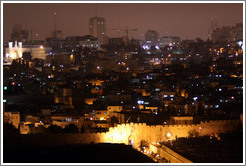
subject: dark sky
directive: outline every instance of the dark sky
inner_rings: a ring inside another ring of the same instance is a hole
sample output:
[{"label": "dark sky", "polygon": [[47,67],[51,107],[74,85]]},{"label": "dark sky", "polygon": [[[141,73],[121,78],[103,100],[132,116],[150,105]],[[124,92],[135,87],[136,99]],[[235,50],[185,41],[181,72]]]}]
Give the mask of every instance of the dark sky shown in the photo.
[{"label": "dark sky", "polygon": [[[239,22],[243,22],[243,4],[237,4],[221,3],[217,4],[213,3],[197,4],[183,3],[185,4],[169,4],[165,3],[153,4],[118,4],[114,3],[108,4],[63,4],[59,3],[55,4],[42,4],[4,4],[3,9],[3,22],[4,42],[9,40],[14,24],[22,24],[23,29],[29,30],[33,29],[33,34],[38,33],[39,35],[39,40],[49,36],[54,28],[54,18],[53,13],[57,11],[57,29],[62,30],[64,37],[75,35],[84,35],[88,34],[88,26],[89,18],[97,15],[106,19],[106,28],[111,29],[119,27],[124,28],[129,27],[129,29],[137,28],[139,30],[135,32],[129,32],[129,36],[144,40],[144,33],[149,29],[156,30],[159,34],[160,37],[167,35],[176,35],[184,39],[193,39],[197,37],[206,38],[210,24],[210,17],[216,17],[217,19],[218,26],[227,26],[234,25]],[[117,32],[110,30],[112,31],[107,31],[107,35],[117,37]]]}]

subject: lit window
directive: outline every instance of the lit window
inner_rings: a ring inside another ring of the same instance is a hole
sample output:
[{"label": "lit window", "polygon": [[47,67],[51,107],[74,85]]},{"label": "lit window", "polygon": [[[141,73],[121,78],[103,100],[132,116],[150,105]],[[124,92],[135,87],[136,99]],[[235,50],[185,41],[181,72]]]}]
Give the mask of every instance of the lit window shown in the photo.
[{"label": "lit window", "polygon": [[145,102],[140,100],[136,103],[141,104],[143,104]]}]

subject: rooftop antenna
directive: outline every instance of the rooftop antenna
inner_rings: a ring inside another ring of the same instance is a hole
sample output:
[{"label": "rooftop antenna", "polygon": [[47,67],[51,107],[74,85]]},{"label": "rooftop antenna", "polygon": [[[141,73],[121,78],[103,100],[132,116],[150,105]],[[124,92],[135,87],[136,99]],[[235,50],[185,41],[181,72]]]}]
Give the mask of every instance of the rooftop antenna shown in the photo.
[{"label": "rooftop antenna", "polygon": [[56,40],[56,17],[57,13],[55,11],[54,16],[54,29],[55,27],[54,32],[54,37]]},{"label": "rooftop antenna", "polygon": [[120,34],[120,6],[116,7],[118,8],[117,13],[118,17],[117,15],[117,28],[118,30],[117,31],[118,39],[120,35],[119,32]]}]

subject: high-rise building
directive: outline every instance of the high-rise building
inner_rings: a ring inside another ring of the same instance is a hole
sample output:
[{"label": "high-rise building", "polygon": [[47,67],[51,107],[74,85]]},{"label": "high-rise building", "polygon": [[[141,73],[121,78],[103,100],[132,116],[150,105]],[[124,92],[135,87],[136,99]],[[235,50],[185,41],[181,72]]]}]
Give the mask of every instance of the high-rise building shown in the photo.
[{"label": "high-rise building", "polygon": [[211,38],[213,42],[235,42],[239,40],[242,40],[243,36],[243,24],[241,23],[239,23],[234,26],[225,26],[221,28],[217,28],[214,30],[213,31],[211,37],[213,38]]},{"label": "high-rise building", "polygon": [[104,42],[104,39],[106,34],[106,30],[105,19],[100,17],[92,17],[94,18],[90,18],[89,23],[89,34],[92,36],[97,37],[101,44],[105,43]]},{"label": "high-rise building", "polygon": [[25,42],[28,38],[28,32],[27,30],[23,30],[21,25],[14,25],[13,30],[13,32],[11,34],[11,39],[13,42],[16,41],[21,42]]},{"label": "high-rise building", "polygon": [[145,34],[145,39],[146,43],[154,44],[158,44],[158,40],[159,36],[157,32],[154,30],[148,30]]},{"label": "high-rise building", "polygon": [[212,40],[210,39],[212,39],[212,34],[215,29],[217,29],[217,19],[215,17],[211,17],[210,20],[210,26],[208,30],[208,39]]},{"label": "high-rise building", "polygon": [[237,23],[234,30],[235,34],[235,39],[236,41],[244,39],[243,38],[243,23]]},{"label": "high-rise building", "polygon": [[217,19],[215,17],[211,17],[211,22],[210,27],[211,31],[215,30],[217,27]]}]

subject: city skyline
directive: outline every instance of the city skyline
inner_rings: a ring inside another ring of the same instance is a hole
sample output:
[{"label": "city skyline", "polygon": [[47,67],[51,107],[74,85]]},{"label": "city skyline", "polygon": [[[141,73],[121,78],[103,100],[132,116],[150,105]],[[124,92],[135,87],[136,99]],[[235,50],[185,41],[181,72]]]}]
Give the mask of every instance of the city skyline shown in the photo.
[{"label": "city skyline", "polygon": [[[9,4],[7,3],[3,5],[3,28],[4,32],[3,36],[4,42],[9,41],[13,28],[14,24],[21,24],[24,30],[33,31],[33,39],[44,39],[47,37],[51,36],[51,31],[54,31],[54,17],[53,13],[57,13],[56,21],[57,23],[57,29],[63,31],[64,37],[71,36],[81,36],[89,34],[89,18],[96,16],[105,18],[106,22],[106,35],[113,37],[117,37],[117,32],[109,29],[124,29],[127,27],[130,29],[135,28],[139,30],[135,32],[129,32],[129,37],[144,40],[144,35],[147,30],[156,30],[160,37],[165,36],[178,36],[182,39],[194,39],[200,37],[205,40],[207,37],[211,22],[211,17],[215,17],[217,21],[218,27],[227,26],[233,26],[237,23],[242,22],[243,12],[243,4],[224,4],[216,3],[198,4],[194,3],[190,4],[169,4],[165,3],[157,4],[121,4],[117,3],[103,4],[84,3],[76,4],[27,4]],[[34,34],[39,34],[39,36],[35,38]],[[161,15],[164,19],[159,19]],[[123,32],[119,35],[125,35]],[[136,7],[138,12],[136,12]],[[156,17],[157,19],[152,19]]]},{"label": "city skyline", "polygon": [[245,164],[245,151],[244,146],[245,134],[244,107],[245,97],[244,92],[245,42],[244,2],[230,3],[226,2],[218,3],[184,3],[176,2],[172,3],[146,2],[135,3],[104,2],[99,4],[93,3],[32,3],[13,3],[2,2],[3,12],[2,73],[2,140],[1,145],[2,163],[143,163],[237,163]]}]

